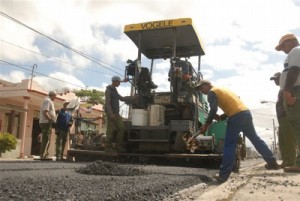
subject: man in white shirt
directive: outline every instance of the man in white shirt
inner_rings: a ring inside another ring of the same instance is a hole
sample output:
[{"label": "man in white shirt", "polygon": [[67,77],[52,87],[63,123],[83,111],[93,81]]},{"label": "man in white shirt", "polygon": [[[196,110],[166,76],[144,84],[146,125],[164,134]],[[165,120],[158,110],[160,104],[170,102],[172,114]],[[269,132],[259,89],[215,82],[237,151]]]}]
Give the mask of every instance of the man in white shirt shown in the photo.
[{"label": "man in white shirt", "polygon": [[53,124],[56,122],[56,114],[54,105],[53,100],[55,99],[56,95],[57,94],[53,91],[50,91],[47,97],[44,99],[40,109],[40,116],[39,123],[42,133],[42,140],[41,144],[40,155],[41,159],[47,159],[48,154],[49,142],[50,137],[52,129]]}]

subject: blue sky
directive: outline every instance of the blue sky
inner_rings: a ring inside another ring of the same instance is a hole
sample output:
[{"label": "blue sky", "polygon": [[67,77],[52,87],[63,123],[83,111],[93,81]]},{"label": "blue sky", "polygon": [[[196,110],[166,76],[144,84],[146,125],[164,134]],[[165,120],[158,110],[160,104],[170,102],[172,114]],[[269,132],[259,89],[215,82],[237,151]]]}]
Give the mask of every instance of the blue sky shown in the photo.
[{"label": "blue sky", "polygon": [[[137,55],[137,48],[123,32],[124,26],[128,24],[167,19],[186,18],[192,18],[195,27],[205,46],[206,55],[202,57],[201,71],[205,79],[210,79],[215,85],[228,87],[235,91],[252,110],[259,120],[264,119],[269,122],[274,118],[274,105],[262,105],[259,101],[264,100],[276,101],[278,88],[268,79],[276,72],[282,70],[282,63],[286,55],[274,49],[282,35],[289,33],[293,33],[300,38],[300,0],[254,0],[250,1],[232,0],[123,0],[90,0],[84,1],[62,0],[1,0],[1,11],[40,32],[64,44],[96,59],[97,63],[92,62],[81,56],[35,32],[1,15],[0,34],[1,60],[17,65],[17,67],[0,61],[0,79],[13,82],[19,82],[23,79],[30,79],[32,66],[37,65],[34,80],[40,83],[47,90],[57,89],[65,87],[71,88],[92,88],[103,90],[110,82],[111,76],[118,74],[123,75],[127,59],[135,59]],[[169,61],[161,61],[156,65],[153,77],[154,82],[159,85],[159,91],[169,91],[167,76]],[[130,84],[122,84],[119,88],[119,92],[123,95],[129,95]],[[256,115],[255,111],[263,109]],[[265,111],[267,115],[259,115]],[[41,76],[41,73],[49,77]]]}]

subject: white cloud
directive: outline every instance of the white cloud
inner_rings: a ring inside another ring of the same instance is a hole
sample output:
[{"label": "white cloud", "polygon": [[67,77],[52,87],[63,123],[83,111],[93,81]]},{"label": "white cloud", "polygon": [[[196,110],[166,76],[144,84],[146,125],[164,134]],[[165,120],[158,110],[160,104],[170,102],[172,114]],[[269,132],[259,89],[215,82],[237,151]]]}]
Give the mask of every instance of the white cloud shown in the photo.
[{"label": "white cloud", "polygon": [[21,82],[22,80],[27,78],[28,80],[28,77],[23,73],[25,72],[17,71],[12,71],[7,74],[2,74],[1,72],[0,77],[0,79],[5,80],[12,81],[13,79],[14,83]]}]

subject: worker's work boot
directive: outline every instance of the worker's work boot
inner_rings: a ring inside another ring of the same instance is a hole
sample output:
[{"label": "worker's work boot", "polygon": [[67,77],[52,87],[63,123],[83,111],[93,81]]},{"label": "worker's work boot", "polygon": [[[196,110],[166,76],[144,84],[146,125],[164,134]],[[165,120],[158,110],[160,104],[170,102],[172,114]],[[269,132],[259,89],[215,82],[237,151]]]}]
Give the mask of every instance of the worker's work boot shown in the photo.
[{"label": "worker's work boot", "polygon": [[265,165],[265,168],[269,170],[276,170],[280,169],[280,165],[275,161],[271,162],[270,162]]},{"label": "worker's work boot", "polygon": [[227,180],[225,179],[220,177],[219,174],[215,174],[214,177],[219,183],[223,183]]},{"label": "worker's work boot", "polygon": [[59,155],[56,155],[56,161],[61,161],[62,159],[63,158]]},{"label": "worker's work boot", "polygon": [[285,167],[284,170],[284,172],[293,173],[300,173],[300,166],[288,166],[290,167]]}]

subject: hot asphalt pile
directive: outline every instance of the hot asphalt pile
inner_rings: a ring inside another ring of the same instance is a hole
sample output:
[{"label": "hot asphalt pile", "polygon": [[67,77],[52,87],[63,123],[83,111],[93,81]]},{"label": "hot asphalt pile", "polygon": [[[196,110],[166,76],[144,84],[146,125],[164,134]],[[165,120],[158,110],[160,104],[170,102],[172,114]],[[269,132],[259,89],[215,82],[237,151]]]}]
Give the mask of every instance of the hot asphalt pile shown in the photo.
[{"label": "hot asphalt pile", "polygon": [[170,197],[180,190],[199,184],[203,184],[203,192],[210,183],[214,183],[212,176],[218,171],[189,167],[182,167],[147,165],[134,165],[104,162],[102,161],[96,161],[92,163],[45,162],[37,161],[32,162],[0,162],[0,200],[61,200],[74,201],[81,200],[128,201],[150,201],[161,200]]},{"label": "hot asphalt pile", "polygon": [[138,168],[129,166],[124,166],[116,165],[115,163],[100,161],[102,160],[98,160],[94,162],[89,164],[85,167],[78,168],[76,171],[79,173],[91,175],[102,175],[121,176],[134,176],[139,175],[146,174],[146,170],[145,172],[142,168]]}]

